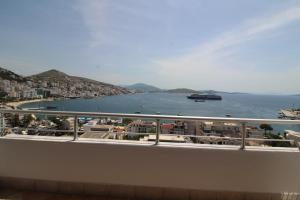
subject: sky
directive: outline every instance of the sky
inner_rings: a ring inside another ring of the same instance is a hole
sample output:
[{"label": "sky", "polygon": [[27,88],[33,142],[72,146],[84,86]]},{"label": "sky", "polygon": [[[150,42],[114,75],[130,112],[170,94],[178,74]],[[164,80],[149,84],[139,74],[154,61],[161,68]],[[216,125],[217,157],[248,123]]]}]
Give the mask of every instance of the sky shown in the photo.
[{"label": "sky", "polygon": [[120,85],[125,85],[141,82],[157,86],[161,88],[188,88],[200,90],[209,89],[236,92],[246,92],[262,94],[295,94],[300,93],[300,0],[294,0],[191,0],[35,0],[0,0],[0,66],[4,67],[22,75],[30,75],[52,69],[56,69],[71,75],[81,76],[109,83]]}]

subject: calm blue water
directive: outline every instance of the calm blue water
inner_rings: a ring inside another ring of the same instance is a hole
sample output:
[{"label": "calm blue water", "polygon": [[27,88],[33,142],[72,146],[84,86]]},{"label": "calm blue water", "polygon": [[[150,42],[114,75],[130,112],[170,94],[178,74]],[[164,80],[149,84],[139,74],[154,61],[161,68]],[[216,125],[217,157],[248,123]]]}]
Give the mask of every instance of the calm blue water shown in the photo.
[{"label": "calm blue water", "polygon": [[[261,95],[239,94],[222,94],[223,100],[221,101],[217,101],[195,102],[186,98],[186,94],[151,93],[139,93],[141,94],[136,94],[102,97],[104,98],[88,99],[60,100],[51,102],[44,102],[24,104],[23,108],[41,107],[50,106],[57,106],[56,110],[69,111],[80,111],[103,112],[109,112],[132,113],[138,112],[150,114],[154,114],[158,112],[162,114],[177,114],[201,116],[211,116],[224,117],[227,113],[235,117],[264,118],[277,118],[277,114],[280,109],[287,108],[296,107],[300,108],[300,96]],[[281,126],[275,128],[280,131],[284,129],[291,128],[295,130],[300,130],[300,126]]]}]

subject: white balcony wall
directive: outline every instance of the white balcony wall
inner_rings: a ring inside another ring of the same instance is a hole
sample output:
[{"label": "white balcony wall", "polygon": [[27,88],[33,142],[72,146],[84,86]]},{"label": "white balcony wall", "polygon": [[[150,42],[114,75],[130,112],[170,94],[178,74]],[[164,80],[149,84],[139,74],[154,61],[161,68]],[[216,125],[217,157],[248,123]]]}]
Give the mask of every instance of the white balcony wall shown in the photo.
[{"label": "white balcony wall", "polygon": [[96,183],[175,188],[221,191],[256,192],[272,193],[287,192],[300,192],[300,153],[294,150],[286,150],[276,151],[265,149],[239,150],[235,147],[221,148],[216,149],[202,145],[195,146],[175,144],[161,144],[156,146],[151,144],[119,143],[108,143],[88,141],[82,139],[76,142],[40,137],[40,139],[29,139],[31,140],[0,138],[0,177],[9,177],[30,179],[84,183]]}]

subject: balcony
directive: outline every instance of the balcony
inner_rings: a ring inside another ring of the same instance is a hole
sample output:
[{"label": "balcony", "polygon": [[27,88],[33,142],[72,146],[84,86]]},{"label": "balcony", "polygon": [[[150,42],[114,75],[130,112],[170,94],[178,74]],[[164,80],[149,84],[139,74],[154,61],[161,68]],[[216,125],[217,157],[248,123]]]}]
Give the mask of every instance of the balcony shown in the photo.
[{"label": "balcony", "polygon": [[[100,117],[106,116],[155,119],[157,128],[155,141],[141,141],[91,138],[81,138],[77,126],[77,119],[74,125],[73,136],[62,136],[58,137],[46,136],[8,134],[0,138],[0,183],[2,188],[26,191],[22,194],[46,192],[54,194],[60,194],[79,195],[94,195],[106,198],[137,199],[295,199],[299,198],[300,186],[300,154],[297,144],[291,147],[249,146],[249,141],[254,139],[247,138],[245,130],[245,123],[293,124],[300,124],[300,120],[280,120],[229,118],[217,118],[182,116],[121,114],[107,113],[89,113],[45,111],[1,110],[1,113],[15,113],[26,114],[31,113],[47,115],[74,116],[75,119],[80,116]],[[185,120],[202,121],[206,120],[239,123],[242,128],[242,135],[238,140],[241,145],[228,145],[206,144],[162,142],[163,135],[160,131],[160,124],[161,120]]]}]

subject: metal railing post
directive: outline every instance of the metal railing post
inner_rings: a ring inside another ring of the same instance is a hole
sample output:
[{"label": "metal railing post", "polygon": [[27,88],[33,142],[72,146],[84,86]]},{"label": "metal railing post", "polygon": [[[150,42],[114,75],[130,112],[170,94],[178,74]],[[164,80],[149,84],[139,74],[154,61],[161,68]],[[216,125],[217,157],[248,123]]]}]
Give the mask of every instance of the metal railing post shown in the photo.
[{"label": "metal railing post", "polygon": [[156,139],[155,144],[157,145],[159,143],[160,129],[160,121],[158,118],[156,121]]},{"label": "metal railing post", "polygon": [[0,137],[4,136],[5,124],[4,113],[0,113]]},{"label": "metal railing post", "polygon": [[74,134],[73,139],[74,141],[78,139],[78,117],[76,114],[74,117]]},{"label": "metal railing post", "polygon": [[242,123],[242,139],[240,149],[243,150],[245,149],[246,143],[245,138],[246,140],[246,123]]}]

